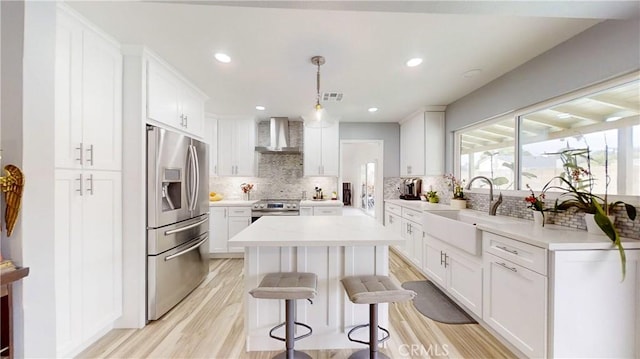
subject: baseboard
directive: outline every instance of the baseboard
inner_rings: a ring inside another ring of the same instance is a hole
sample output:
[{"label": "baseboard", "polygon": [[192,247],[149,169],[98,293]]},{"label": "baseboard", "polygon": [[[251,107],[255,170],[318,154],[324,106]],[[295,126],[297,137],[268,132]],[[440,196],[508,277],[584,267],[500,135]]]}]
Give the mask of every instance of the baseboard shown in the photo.
[{"label": "baseboard", "polygon": [[234,258],[244,258],[244,253],[242,252],[231,252],[229,253],[210,253],[209,256],[210,259],[215,259]]}]

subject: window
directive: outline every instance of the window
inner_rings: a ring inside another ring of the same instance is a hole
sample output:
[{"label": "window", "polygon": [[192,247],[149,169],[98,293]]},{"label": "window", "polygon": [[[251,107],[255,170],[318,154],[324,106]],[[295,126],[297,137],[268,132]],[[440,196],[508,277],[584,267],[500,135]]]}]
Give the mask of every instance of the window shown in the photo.
[{"label": "window", "polygon": [[[582,91],[580,95],[553,100],[552,104],[518,112],[482,123],[456,133],[459,155],[460,178],[467,179],[479,175],[491,178],[499,189],[524,189],[528,183],[534,190],[539,190],[553,177],[563,173],[563,163],[558,153],[566,149],[588,148],[590,152],[592,173],[595,178],[594,193],[604,193],[606,185],[605,160],[608,159],[609,194],[628,195],[640,195],[640,82],[636,74],[612,84],[603,85]],[[514,140],[516,131],[518,142]]]}]

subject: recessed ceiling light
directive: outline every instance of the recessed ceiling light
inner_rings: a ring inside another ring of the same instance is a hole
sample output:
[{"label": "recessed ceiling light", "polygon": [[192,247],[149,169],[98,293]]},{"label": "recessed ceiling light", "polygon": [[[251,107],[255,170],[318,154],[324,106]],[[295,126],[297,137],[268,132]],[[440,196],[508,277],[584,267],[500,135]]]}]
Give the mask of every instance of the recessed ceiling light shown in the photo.
[{"label": "recessed ceiling light", "polygon": [[255,109],[258,110],[262,111],[265,110],[265,107],[260,105],[255,106]]},{"label": "recessed ceiling light", "polygon": [[463,77],[466,78],[471,78],[477,75],[483,71],[480,69],[473,69],[468,71],[467,71],[463,73]]},{"label": "recessed ceiling light", "polygon": [[412,58],[406,62],[406,65],[409,67],[414,67],[420,65],[423,61],[423,59],[421,58]]},{"label": "recessed ceiling light", "polygon": [[222,63],[227,63],[231,62],[231,59],[229,55],[222,53],[217,53],[213,56],[217,59],[216,60]]},{"label": "recessed ceiling light", "polygon": [[561,113],[556,116],[561,119],[566,119],[572,117],[570,114],[566,113]]},{"label": "recessed ceiling light", "polygon": [[605,122],[613,122],[621,119],[623,117],[619,116],[613,116],[606,118]]},{"label": "recessed ceiling light", "polygon": [[372,113],[378,111],[378,108],[376,107],[372,107],[367,110]]}]

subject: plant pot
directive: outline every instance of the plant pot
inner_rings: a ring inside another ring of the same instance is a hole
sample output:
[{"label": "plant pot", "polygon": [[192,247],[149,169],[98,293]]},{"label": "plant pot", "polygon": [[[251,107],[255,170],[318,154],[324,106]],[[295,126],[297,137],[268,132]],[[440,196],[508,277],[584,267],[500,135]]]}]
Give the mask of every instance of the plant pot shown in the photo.
[{"label": "plant pot", "polygon": [[538,211],[533,211],[533,218],[535,225],[545,226],[544,225],[544,218],[542,212]]},{"label": "plant pot", "polygon": [[438,203],[439,201],[439,197],[429,197],[428,200],[428,202],[433,203]]},{"label": "plant pot", "polygon": [[450,205],[452,208],[461,209],[465,209],[466,207],[466,200],[462,199],[451,199],[451,201]]},{"label": "plant pot", "polygon": [[[604,233],[600,227],[596,223],[594,218],[594,214],[585,213],[584,218],[586,225],[588,234],[589,233],[600,234],[604,234]],[[611,215],[607,216],[611,221],[614,225],[615,223],[615,216]]]},{"label": "plant pot", "polygon": [[245,194],[244,192],[244,199],[247,201],[251,200],[250,199],[250,192],[246,192]]}]

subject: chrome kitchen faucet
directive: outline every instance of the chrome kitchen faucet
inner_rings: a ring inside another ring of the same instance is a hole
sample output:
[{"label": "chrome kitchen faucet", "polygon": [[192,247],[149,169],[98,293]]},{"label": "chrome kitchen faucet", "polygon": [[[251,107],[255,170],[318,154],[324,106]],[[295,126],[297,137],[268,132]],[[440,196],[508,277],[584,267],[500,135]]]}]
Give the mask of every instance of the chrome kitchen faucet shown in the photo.
[{"label": "chrome kitchen faucet", "polygon": [[489,215],[494,216],[496,215],[496,212],[498,207],[502,202],[502,196],[501,192],[500,194],[497,201],[493,201],[493,185],[492,181],[488,178],[484,176],[476,176],[471,179],[466,187],[467,190],[470,190],[471,188],[472,183],[477,179],[482,179],[484,180],[490,185],[489,190],[489,197],[490,195],[489,202],[490,200],[489,207]]}]

